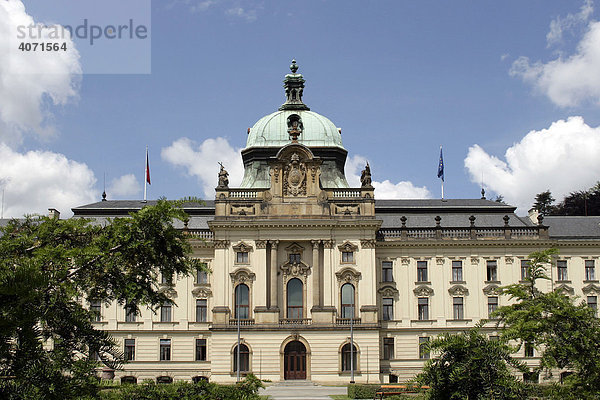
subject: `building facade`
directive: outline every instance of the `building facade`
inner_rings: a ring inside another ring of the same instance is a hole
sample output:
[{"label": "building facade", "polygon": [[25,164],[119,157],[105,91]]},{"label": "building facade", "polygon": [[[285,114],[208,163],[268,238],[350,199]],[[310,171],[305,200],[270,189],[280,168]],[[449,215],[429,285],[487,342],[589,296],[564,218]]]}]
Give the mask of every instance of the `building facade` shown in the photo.
[{"label": "building facade", "polygon": [[[446,200],[376,200],[369,165],[365,166],[358,189],[349,186],[343,173],[347,152],[342,144],[341,131],[327,118],[310,110],[302,100],[305,81],[294,61],[284,81],[286,101],[277,111],[260,119],[248,132],[247,147],[241,151],[246,171],[240,188],[229,188],[227,170],[222,166],[214,200],[184,206],[191,220],[178,226],[188,234],[194,256],[205,263],[212,273],[199,272],[193,277],[162,277],[161,288],[171,296],[175,305],[163,305],[156,313],[143,309],[140,316],[119,305],[90,304],[101,312],[96,326],[109,331],[121,344],[129,361],[114,377],[123,381],[157,380],[162,381],[208,379],[218,382],[235,382],[238,371],[274,381],[306,379],[324,383],[385,382],[409,379],[419,372],[429,356],[423,346],[431,337],[472,327],[508,300],[499,295],[498,287],[523,280],[528,254],[554,246],[561,252],[551,270],[552,280],[542,283],[541,290],[559,289],[582,298],[595,308],[600,291],[596,270],[600,255],[600,217],[518,217],[513,206],[482,199]],[[75,217],[110,218],[122,216],[153,202],[105,200],[73,209]],[[525,346],[517,355],[533,365],[537,364],[537,350]],[[489,336],[499,335],[492,320],[485,328]]]}]

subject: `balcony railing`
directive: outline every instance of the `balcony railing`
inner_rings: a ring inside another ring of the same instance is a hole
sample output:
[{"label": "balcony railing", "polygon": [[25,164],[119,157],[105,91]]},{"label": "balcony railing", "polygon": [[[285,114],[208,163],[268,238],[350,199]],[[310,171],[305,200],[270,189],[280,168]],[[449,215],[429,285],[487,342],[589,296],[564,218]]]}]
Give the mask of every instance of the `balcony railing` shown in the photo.
[{"label": "balcony railing", "polygon": [[382,228],[377,233],[377,239],[381,241],[392,240],[462,240],[493,239],[537,239],[547,237],[547,227],[543,226],[512,227],[507,226],[502,227],[427,227],[411,228],[407,227],[399,228]]},{"label": "balcony railing", "polygon": [[[240,326],[248,326],[255,325],[255,320],[253,319],[240,319],[239,322]],[[236,325],[238,324],[238,320],[236,319],[230,319],[229,321],[229,325]]]},{"label": "balcony railing", "polygon": [[361,323],[361,318],[352,318],[354,319],[348,318],[336,318],[336,323],[337,325],[350,326],[352,320],[352,324],[355,325],[360,325]]},{"label": "balcony railing", "polygon": [[312,323],[312,319],[304,318],[306,319],[280,319],[279,321],[279,325],[282,326],[290,326],[305,325],[309,325]]},{"label": "balcony railing", "polygon": [[205,240],[212,240],[214,236],[213,237],[213,232],[207,229],[188,229],[186,232],[190,237]]},{"label": "balcony railing", "polygon": [[361,190],[359,189],[347,189],[343,190],[333,190],[332,194],[334,198],[360,198],[361,196]]}]

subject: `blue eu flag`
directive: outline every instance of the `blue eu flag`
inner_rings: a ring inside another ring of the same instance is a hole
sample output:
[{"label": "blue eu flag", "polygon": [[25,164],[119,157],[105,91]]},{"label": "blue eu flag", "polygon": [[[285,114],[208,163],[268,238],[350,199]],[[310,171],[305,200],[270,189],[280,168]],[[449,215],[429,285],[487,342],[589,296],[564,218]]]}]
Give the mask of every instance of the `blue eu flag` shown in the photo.
[{"label": "blue eu flag", "polygon": [[443,183],[444,181],[444,165],[443,160],[442,149],[440,146],[440,155],[439,160],[438,171],[437,175],[439,179],[440,177]]}]

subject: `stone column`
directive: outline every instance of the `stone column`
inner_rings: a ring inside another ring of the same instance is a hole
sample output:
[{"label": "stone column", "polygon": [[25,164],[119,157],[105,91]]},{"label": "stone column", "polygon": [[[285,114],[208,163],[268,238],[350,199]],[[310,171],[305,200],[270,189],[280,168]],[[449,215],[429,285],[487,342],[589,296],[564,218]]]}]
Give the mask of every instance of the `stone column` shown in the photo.
[{"label": "stone column", "polygon": [[[324,273],[323,284],[325,290],[324,303],[322,306],[328,307],[333,307],[335,303],[334,299],[337,294],[337,291],[335,287],[335,282],[333,281],[334,273],[334,268],[332,264],[332,253],[335,243],[333,240],[324,240],[324,262],[323,269]],[[328,292],[330,294],[327,296]]]},{"label": "stone column", "polygon": [[271,309],[278,309],[278,283],[277,272],[278,268],[277,261],[277,251],[279,240],[270,241],[271,245],[271,260],[270,277]]},{"label": "stone column", "polygon": [[311,240],[312,248],[312,273],[313,307],[314,309],[318,309],[321,307],[320,300],[320,277],[319,254],[320,240]]}]

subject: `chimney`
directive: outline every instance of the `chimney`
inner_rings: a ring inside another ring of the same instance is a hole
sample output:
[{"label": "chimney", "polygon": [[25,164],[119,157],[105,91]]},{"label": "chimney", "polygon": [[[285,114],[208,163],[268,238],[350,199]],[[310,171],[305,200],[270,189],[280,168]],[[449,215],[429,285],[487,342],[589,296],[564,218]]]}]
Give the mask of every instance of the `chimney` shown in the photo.
[{"label": "chimney", "polygon": [[60,219],[60,213],[57,209],[51,208],[48,209],[49,212],[48,217],[52,219]]},{"label": "chimney", "polygon": [[535,224],[539,223],[538,222],[539,211],[535,208],[531,208],[528,212],[528,216],[531,221]]}]

